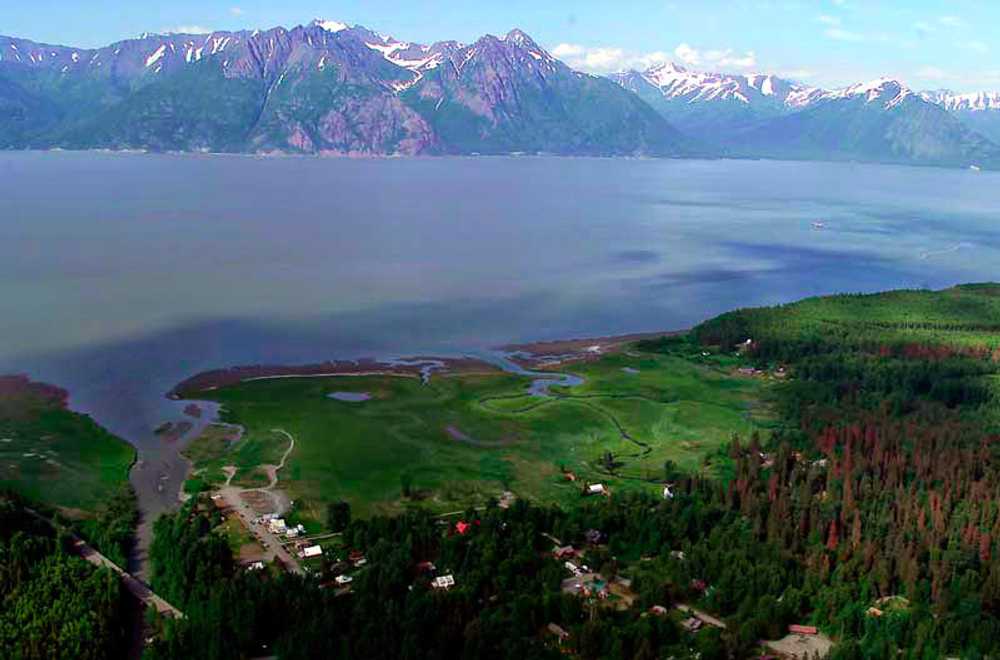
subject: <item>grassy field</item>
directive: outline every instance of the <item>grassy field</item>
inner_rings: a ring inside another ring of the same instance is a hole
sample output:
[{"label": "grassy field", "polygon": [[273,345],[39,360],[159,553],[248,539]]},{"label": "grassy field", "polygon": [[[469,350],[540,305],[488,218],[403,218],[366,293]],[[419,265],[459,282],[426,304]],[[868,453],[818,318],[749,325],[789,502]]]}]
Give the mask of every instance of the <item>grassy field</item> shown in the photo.
[{"label": "grassy field", "polygon": [[[128,478],[128,472],[135,455],[133,448],[100,427],[88,417],[65,410],[61,402],[42,386],[21,381],[19,385],[6,387],[0,397],[0,489],[10,489],[32,499],[49,505],[92,513],[118,491]],[[15,379],[3,378],[5,384],[12,385]]]},{"label": "grassy field", "polygon": [[[509,374],[436,376],[425,386],[416,377],[380,376],[258,380],[206,393],[192,393],[192,398],[210,398],[223,404],[225,421],[245,426],[246,436],[237,442],[219,441],[218,434],[195,442],[187,452],[208,482],[221,480],[221,465],[237,465],[244,474],[262,463],[273,463],[287,446],[271,430],[281,428],[295,435],[297,444],[279,481],[304,515],[322,521],[326,503],[346,498],[356,514],[389,513],[416,506],[445,512],[480,503],[509,489],[521,497],[564,503],[578,498],[583,481],[604,482],[616,490],[657,487],[646,480],[661,478],[667,459],[688,470],[720,470],[718,449],[736,433],[747,435],[753,428],[770,423],[766,408],[761,402],[767,380],[733,376],[735,358],[619,353],[590,362],[572,364],[571,371],[586,378],[583,386],[553,389],[553,397],[541,398],[526,395],[529,379]],[[362,402],[337,401],[328,396],[334,392],[368,393],[372,399]],[[610,451],[619,467],[611,477],[599,460]],[[575,472],[579,482],[571,483],[563,475],[563,469]]]},{"label": "grassy field", "polygon": [[237,469],[231,484],[242,487],[253,488],[268,486],[269,481],[267,474],[260,466],[278,464],[289,443],[286,437],[270,430],[255,429],[247,433],[241,438],[233,428],[222,425],[210,425],[183,453],[196,467],[194,478],[200,483],[215,485],[226,482],[226,475],[223,468],[229,465]]}]

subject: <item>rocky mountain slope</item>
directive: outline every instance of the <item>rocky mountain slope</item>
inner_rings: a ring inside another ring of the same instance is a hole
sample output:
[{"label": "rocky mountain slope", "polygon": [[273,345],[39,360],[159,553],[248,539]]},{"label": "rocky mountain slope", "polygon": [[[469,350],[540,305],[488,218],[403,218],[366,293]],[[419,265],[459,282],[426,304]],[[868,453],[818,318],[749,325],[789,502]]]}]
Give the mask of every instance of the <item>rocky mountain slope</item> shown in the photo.
[{"label": "rocky mountain slope", "polygon": [[771,75],[754,74],[742,75],[691,71],[673,62],[654,66],[642,72],[629,71],[611,75],[612,80],[638,95],[678,128],[692,133],[717,136],[719,142],[724,142],[734,134],[763,120],[791,113],[808,106],[824,94],[824,90],[799,84]]},{"label": "rocky mountain slope", "polygon": [[560,155],[641,156],[693,156],[697,155],[848,160],[991,168],[1000,164],[1000,125],[1000,95],[956,95],[945,92],[914,93],[896,80],[883,79],[833,92],[773,76],[696,72],[671,63],[603,78],[576,71],[559,61],[519,29],[500,37],[487,35],[468,45],[449,40],[431,44],[411,43],[345,23],[318,20],[303,27],[203,34],[148,35],[91,50],[41,44],[11,37],[0,37],[0,148],[135,149],[143,150],[374,155],[551,153]]},{"label": "rocky mountain slope", "polygon": [[922,98],[938,105],[947,110],[971,129],[980,133],[995,143],[1000,144],[1000,92],[983,92],[964,94],[956,94],[946,89],[921,93]]},{"label": "rocky mountain slope", "polygon": [[801,111],[767,121],[742,136],[736,149],[743,155],[805,159],[854,160],[895,163],[909,163],[963,167],[976,166],[997,167],[1000,163],[1000,148],[969,128],[941,107],[925,100],[898,81],[884,78],[825,94]]},{"label": "rocky mountain slope", "polygon": [[487,36],[469,46],[448,41],[430,45],[413,44],[328,20],[294,28],[204,35],[150,35],[93,50],[53,46],[0,36],[0,148],[93,148],[244,152],[292,152],[354,154],[401,154],[547,152],[559,154],[668,156],[683,153],[685,141],[675,129],[636,97],[607,80],[569,70],[518,30],[502,38]]}]

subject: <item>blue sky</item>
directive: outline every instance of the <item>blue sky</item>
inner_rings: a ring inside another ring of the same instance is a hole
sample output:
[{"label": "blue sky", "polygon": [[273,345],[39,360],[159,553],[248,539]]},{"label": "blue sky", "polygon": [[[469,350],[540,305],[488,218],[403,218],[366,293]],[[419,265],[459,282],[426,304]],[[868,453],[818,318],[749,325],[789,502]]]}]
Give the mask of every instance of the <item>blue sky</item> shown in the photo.
[{"label": "blue sky", "polygon": [[672,59],[696,69],[771,72],[819,85],[840,86],[885,75],[899,77],[918,89],[947,87],[960,91],[1000,88],[1000,3],[996,0],[686,0],[629,0],[625,2],[512,0],[490,1],[409,0],[404,2],[345,0],[175,0],[159,3],[130,0],[3,0],[0,4],[0,33],[47,42],[86,47],[103,45],[147,31],[233,29],[296,25],[321,17],[366,26],[401,39],[423,42],[445,39],[471,41],[485,33],[501,33],[518,26],[574,67],[598,73]]}]

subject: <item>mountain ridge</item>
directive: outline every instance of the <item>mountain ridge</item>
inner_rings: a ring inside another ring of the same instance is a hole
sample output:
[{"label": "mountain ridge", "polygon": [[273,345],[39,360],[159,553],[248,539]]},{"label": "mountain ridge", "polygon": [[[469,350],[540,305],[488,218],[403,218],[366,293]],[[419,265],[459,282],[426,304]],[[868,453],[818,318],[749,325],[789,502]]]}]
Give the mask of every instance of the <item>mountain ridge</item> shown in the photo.
[{"label": "mountain ridge", "polygon": [[[972,110],[963,111],[963,104],[989,111],[993,97],[989,94],[965,96],[916,92],[897,79],[885,77],[831,91],[760,73],[738,74],[698,72],[673,63],[662,63],[640,72],[633,70],[609,75],[612,80],[642,97],[666,119],[683,131],[706,135],[727,156],[827,160],[847,160],[971,167],[1000,167],[1000,147],[988,138],[1000,139],[1000,123],[991,123],[1000,113],[981,112],[979,117],[970,117]],[[1000,94],[995,102],[1000,110]]]},{"label": "mountain ridge", "polygon": [[[572,71],[537,45],[524,31],[513,30],[502,38],[486,35],[470,46],[449,40],[427,45],[409,43],[340,22],[318,20],[306,26],[251,31],[150,35],[94,49],[77,49],[0,36],[0,146],[8,148],[135,148],[162,151],[226,151],[388,155],[527,152],[566,155],[628,155],[673,156],[689,152],[688,141],[637,99],[609,81]],[[467,66],[481,74],[452,89],[440,83],[458,84],[443,69],[460,74]],[[447,102],[451,117],[462,115],[461,121],[443,121],[436,115]]]},{"label": "mountain ridge", "polygon": [[340,155],[534,154],[661,157],[714,156],[850,160],[955,166],[1000,166],[1000,124],[1000,94],[957,95],[947,92],[915,92],[898,80],[882,78],[832,91],[764,73],[736,74],[693,71],[672,62],[604,77],[573,70],[516,27],[502,36],[485,34],[469,45],[453,40],[421,45],[340,21],[317,19],[303,26],[199,34],[146,34],[98,48],[83,49],[0,36],[0,148],[132,149],[155,151],[279,152]]}]

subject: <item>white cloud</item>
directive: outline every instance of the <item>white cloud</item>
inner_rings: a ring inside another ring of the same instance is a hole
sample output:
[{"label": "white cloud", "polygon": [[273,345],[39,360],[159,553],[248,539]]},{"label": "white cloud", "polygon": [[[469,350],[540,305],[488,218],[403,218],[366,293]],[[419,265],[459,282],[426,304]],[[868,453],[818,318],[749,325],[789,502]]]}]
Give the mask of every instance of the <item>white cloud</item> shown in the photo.
[{"label": "white cloud", "polygon": [[960,47],[978,54],[987,54],[990,49],[987,43],[980,41],[972,40],[974,41],[964,42],[959,44]]},{"label": "white cloud", "polygon": [[821,23],[831,26],[839,26],[842,24],[842,20],[838,17],[829,15],[820,15],[817,20]]},{"label": "white cloud", "polygon": [[584,68],[590,71],[612,71],[621,68],[625,60],[625,54],[623,50],[619,48],[595,48],[585,52],[583,56]]},{"label": "white cloud", "polygon": [[671,61],[670,54],[662,51],[654,51],[640,56],[637,61],[641,65],[635,68],[647,69],[655,65],[667,63]]},{"label": "white cloud", "polygon": [[752,50],[741,53],[726,49],[701,51],[685,43],[678,45],[672,53],[662,51],[640,52],[629,51],[618,47],[587,47],[579,44],[561,43],[551,49],[551,54],[572,68],[592,73],[602,74],[631,69],[644,70],[652,66],[669,62],[673,60],[690,67],[703,67],[709,69],[747,69],[757,66],[756,54]]},{"label": "white cloud", "polygon": [[244,11],[241,7],[235,6],[230,8],[229,13],[234,16],[237,17],[244,15]]},{"label": "white cloud", "polygon": [[564,62],[572,68],[592,73],[603,74],[630,69],[643,70],[655,65],[670,62],[670,54],[660,51],[645,53],[633,53],[617,47],[586,47],[578,44],[562,43],[551,49],[551,54]]},{"label": "white cloud", "polygon": [[949,27],[961,27],[965,25],[965,20],[957,16],[943,16],[938,19],[939,24]]},{"label": "white cloud", "polygon": [[747,52],[742,55],[732,54],[728,51],[717,61],[719,66],[727,68],[733,67],[743,69],[749,69],[755,67],[757,63],[755,54],[752,50]]},{"label": "white cloud", "polygon": [[700,52],[685,43],[682,43],[674,49],[674,54],[678,60],[683,63],[692,66],[698,66],[701,62]]},{"label": "white cloud", "polygon": [[204,26],[194,25],[183,25],[164,30],[165,33],[180,34],[209,34],[213,32],[213,30]]},{"label": "white cloud", "polygon": [[828,38],[838,41],[853,42],[859,42],[864,40],[864,36],[858,33],[839,28],[827,29],[824,33]]},{"label": "white cloud", "polygon": [[736,53],[731,49],[699,51],[686,43],[682,43],[675,48],[674,55],[681,62],[690,66],[705,66],[711,68],[732,68],[747,69],[756,66],[756,57],[754,51],[748,51],[742,54]]},{"label": "white cloud", "polygon": [[815,71],[808,69],[792,69],[788,70],[782,70],[775,72],[779,77],[787,79],[801,81],[810,79],[818,75]]},{"label": "white cloud", "polygon": [[917,77],[927,80],[940,81],[950,78],[950,74],[939,67],[930,66],[919,69],[916,73]]},{"label": "white cloud", "polygon": [[562,43],[552,49],[551,54],[573,68],[596,73],[607,73],[625,68],[626,55],[623,49],[617,48],[589,48],[576,44]]},{"label": "white cloud", "polygon": [[581,45],[565,43],[561,43],[551,49],[551,54],[555,57],[561,59],[567,59],[577,57],[583,55],[587,50]]}]

